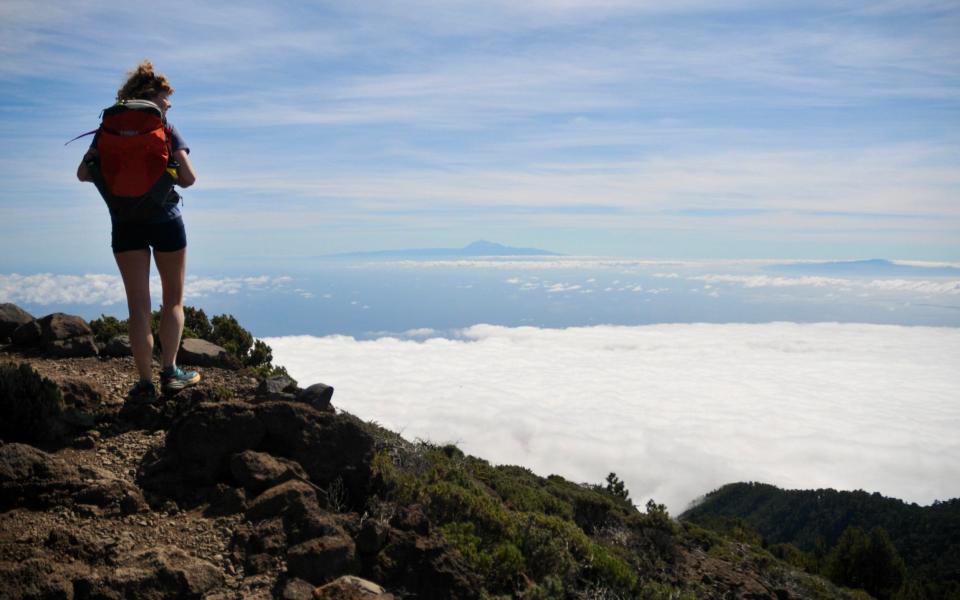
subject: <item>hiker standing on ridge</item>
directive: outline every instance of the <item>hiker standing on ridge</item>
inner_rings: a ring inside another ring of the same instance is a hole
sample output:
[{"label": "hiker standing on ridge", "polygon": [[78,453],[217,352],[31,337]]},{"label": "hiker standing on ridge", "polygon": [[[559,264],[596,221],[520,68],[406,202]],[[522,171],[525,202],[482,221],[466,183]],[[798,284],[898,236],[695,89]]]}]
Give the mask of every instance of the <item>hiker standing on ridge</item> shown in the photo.
[{"label": "hiker standing on ridge", "polygon": [[78,180],[94,182],[110,209],[112,226],[111,245],[125,288],[129,313],[129,336],[139,378],[129,393],[131,398],[153,399],[156,395],[152,371],[153,339],[151,331],[150,262],[152,252],[162,284],[162,303],[159,333],[162,352],[161,388],[163,392],[174,392],[198,383],[201,375],[175,366],[184,325],[183,303],[186,257],[186,236],[174,184],[186,189],[196,181],[195,173],[188,157],[189,149],[175,128],[166,121],[166,113],[172,107],[169,98],[174,90],[164,75],[154,72],[152,63],[145,60],[132,71],[117,93],[117,104],[104,110],[102,123],[78,168]]}]

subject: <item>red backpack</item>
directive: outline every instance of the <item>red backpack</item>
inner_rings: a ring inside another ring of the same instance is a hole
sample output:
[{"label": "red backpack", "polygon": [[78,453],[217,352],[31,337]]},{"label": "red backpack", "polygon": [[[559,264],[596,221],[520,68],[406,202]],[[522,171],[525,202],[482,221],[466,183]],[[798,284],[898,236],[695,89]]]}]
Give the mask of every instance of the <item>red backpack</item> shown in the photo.
[{"label": "red backpack", "polygon": [[146,220],[158,214],[163,206],[179,202],[179,196],[173,188],[177,176],[170,146],[171,135],[162,112],[155,103],[144,100],[123,100],[103,111],[101,125],[97,130],[83,134],[96,133],[94,147],[97,151],[96,157],[87,163],[96,186],[106,202],[112,216],[121,221]]}]

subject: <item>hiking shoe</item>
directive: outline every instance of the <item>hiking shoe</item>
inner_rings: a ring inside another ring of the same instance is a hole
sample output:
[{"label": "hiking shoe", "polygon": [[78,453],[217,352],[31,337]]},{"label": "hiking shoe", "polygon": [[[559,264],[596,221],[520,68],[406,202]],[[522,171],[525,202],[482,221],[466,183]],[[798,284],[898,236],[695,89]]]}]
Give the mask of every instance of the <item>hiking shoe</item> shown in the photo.
[{"label": "hiking shoe", "polygon": [[155,385],[149,380],[140,380],[130,390],[128,393],[128,398],[132,400],[137,400],[149,402],[155,400],[157,395]]},{"label": "hiking shoe", "polygon": [[177,366],[162,370],[160,376],[162,392],[169,393],[173,393],[197,384],[201,379],[200,374],[195,371],[186,371]]}]

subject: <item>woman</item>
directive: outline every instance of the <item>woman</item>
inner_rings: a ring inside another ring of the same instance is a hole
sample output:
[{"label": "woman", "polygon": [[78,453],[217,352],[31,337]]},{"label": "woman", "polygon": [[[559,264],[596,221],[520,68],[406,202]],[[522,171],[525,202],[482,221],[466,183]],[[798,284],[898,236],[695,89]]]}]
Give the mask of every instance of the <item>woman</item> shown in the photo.
[{"label": "woman", "polygon": [[[161,390],[168,394],[199,383],[200,375],[193,371],[186,371],[175,365],[184,325],[183,301],[186,255],[186,235],[179,207],[174,202],[158,206],[150,214],[131,221],[119,219],[111,212],[113,253],[124,283],[129,313],[129,336],[139,378],[129,393],[131,397],[151,399],[156,396],[152,375],[153,337],[151,331],[151,299],[149,287],[151,247],[162,285],[162,303],[159,332],[162,351]],[[164,117],[171,106],[169,99],[174,90],[164,75],[154,72],[151,61],[143,61],[129,76],[116,95],[118,103],[129,100],[146,100],[157,105]],[[171,156],[171,167],[175,167],[175,183],[184,188],[191,186],[197,180],[188,156],[190,150],[175,128],[167,124],[166,136]],[[98,165],[97,136],[76,171],[79,181],[96,181]]]}]

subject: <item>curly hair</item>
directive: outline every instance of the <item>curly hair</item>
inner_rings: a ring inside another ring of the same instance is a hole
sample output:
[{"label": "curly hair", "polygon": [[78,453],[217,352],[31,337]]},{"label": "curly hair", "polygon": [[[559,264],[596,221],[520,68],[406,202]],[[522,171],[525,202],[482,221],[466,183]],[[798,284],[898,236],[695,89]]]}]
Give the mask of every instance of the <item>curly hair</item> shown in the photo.
[{"label": "curly hair", "polygon": [[171,94],[174,90],[164,75],[154,72],[152,63],[148,60],[144,60],[134,70],[129,73],[125,82],[117,92],[117,100],[150,99],[162,93]]}]

